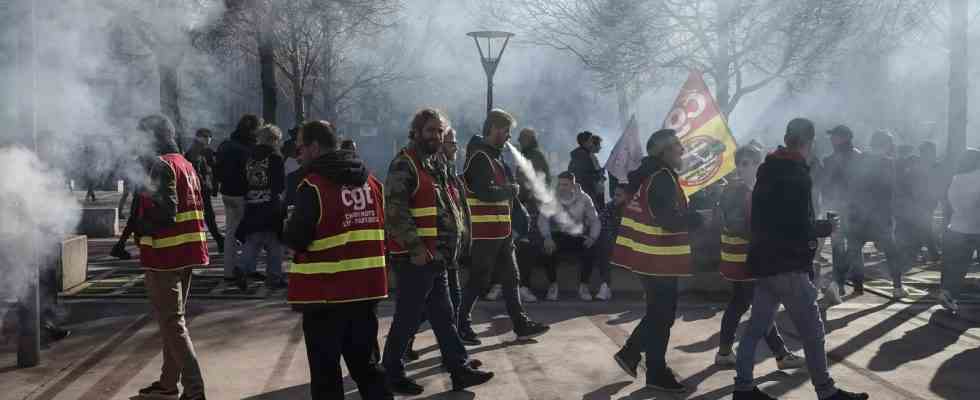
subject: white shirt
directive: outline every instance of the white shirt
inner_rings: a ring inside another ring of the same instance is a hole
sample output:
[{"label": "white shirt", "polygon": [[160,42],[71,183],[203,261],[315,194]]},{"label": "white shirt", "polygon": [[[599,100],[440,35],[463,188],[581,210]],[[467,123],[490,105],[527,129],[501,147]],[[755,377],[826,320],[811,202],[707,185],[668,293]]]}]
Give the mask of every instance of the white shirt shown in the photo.
[{"label": "white shirt", "polygon": [[948,190],[947,194],[952,210],[949,227],[951,231],[967,234],[980,234],[980,170],[967,173],[956,175],[952,178],[952,182]]}]

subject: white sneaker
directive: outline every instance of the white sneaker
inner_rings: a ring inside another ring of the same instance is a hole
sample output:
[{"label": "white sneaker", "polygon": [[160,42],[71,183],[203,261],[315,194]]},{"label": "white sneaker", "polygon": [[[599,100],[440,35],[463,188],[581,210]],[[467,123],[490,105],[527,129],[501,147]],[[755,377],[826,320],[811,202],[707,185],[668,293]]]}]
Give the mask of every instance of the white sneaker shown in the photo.
[{"label": "white sneaker", "polygon": [[552,283],[549,287],[546,297],[547,301],[557,301],[558,299],[558,287],[557,283]]},{"label": "white sneaker", "polygon": [[797,369],[802,368],[806,365],[805,358],[797,355],[793,353],[789,353],[781,359],[777,359],[777,365],[778,369],[782,370],[791,369]]},{"label": "white sneaker", "polygon": [[947,310],[955,313],[959,312],[959,308],[958,303],[953,297],[950,292],[946,290],[942,290],[939,295],[939,300],[941,305]]},{"label": "white sneaker", "polygon": [[519,289],[520,296],[523,302],[529,303],[533,303],[538,301],[537,297],[535,296],[529,288],[525,286],[521,286]]},{"label": "white sneaker", "polygon": [[720,353],[716,353],[715,360],[715,365],[722,367],[730,367],[736,365],[737,358],[734,350],[728,354],[724,355]]},{"label": "white sneaker", "polygon": [[595,297],[597,299],[603,301],[607,301],[611,300],[612,296],[611,290],[607,284],[603,283],[600,287],[598,292]]},{"label": "white sneaker", "polygon": [[899,287],[895,287],[893,290],[893,298],[896,300],[904,298],[908,296],[909,294],[907,290],[904,287],[900,286]]},{"label": "white sneaker", "polygon": [[502,293],[502,284],[496,284],[491,287],[490,291],[486,294],[485,299],[489,301],[496,301],[501,297]]},{"label": "white sneaker", "polygon": [[580,284],[579,287],[579,296],[581,300],[586,301],[592,301],[593,298],[590,292],[588,285],[584,284]]},{"label": "white sneaker", "polygon": [[840,289],[837,282],[831,282],[827,287],[824,292],[824,296],[828,301],[832,305],[837,305],[842,304],[843,301],[840,295]]}]

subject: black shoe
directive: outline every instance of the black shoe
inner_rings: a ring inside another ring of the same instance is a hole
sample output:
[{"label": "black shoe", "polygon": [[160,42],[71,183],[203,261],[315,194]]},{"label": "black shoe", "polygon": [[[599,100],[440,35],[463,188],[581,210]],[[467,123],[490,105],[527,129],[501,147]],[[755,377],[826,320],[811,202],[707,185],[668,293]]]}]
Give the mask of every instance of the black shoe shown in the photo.
[{"label": "black shoe", "polygon": [[266,276],[266,275],[260,272],[256,271],[249,274],[248,275],[249,278],[254,280],[261,281],[265,281],[267,277]]},{"label": "black shoe", "polygon": [[387,383],[391,392],[406,395],[418,395],[424,393],[424,387],[418,384],[412,380],[404,376],[397,378],[388,380]]},{"label": "black shoe", "polygon": [[623,371],[632,377],[636,379],[638,365],[641,359],[640,354],[632,355],[625,347],[613,355],[614,359]]},{"label": "black shoe", "polygon": [[869,395],[866,393],[857,393],[849,392],[841,389],[837,389],[839,390],[833,395],[824,400],[865,400],[869,399]]},{"label": "black shoe", "polygon": [[533,321],[527,321],[520,327],[514,330],[516,334],[518,340],[526,340],[542,335],[550,330],[550,326]]},{"label": "black shoe", "polygon": [[170,389],[170,390],[163,388],[159,382],[153,382],[150,386],[140,389],[138,393],[141,398],[152,399],[171,399],[177,397],[179,393],[177,389]]},{"label": "black shoe", "polygon": [[751,391],[734,391],[732,399],[735,400],[777,400],[776,398],[772,397],[758,389],[758,387],[754,387]]},{"label": "black shoe", "polygon": [[57,327],[51,327],[45,328],[49,342],[56,342],[64,339],[71,335],[72,332],[69,330]]},{"label": "black shoe", "polygon": [[117,245],[114,245],[110,252],[110,255],[121,260],[130,260],[132,257],[130,253],[125,249],[124,244],[122,247],[117,242]]},{"label": "black shoe", "polygon": [[420,359],[420,354],[416,351],[415,350],[410,348],[406,351],[404,357],[402,358],[406,361],[416,361]]},{"label": "black shoe", "polygon": [[854,289],[854,295],[856,296],[860,296],[864,294],[864,286],[863,281],[853,281]]},{"label": "black shoe", "polygon": [[669,368],[666,368],[655,375],[655,377],[653,381],[648,380],[646,387],[649,388],[666,392],[675,393],[682,393],[687,391],[687,387],[679,383],[674,375],[673,371]]},{"label": "black shoe", "polygon": [[467,366],[465,366],[451,374],[452,384],[452,391],[460,391],[466,388],[482,384],[490,380],[494,377],[494,373],[485,371],[480,371]]},{"label": "black shoe", "polygon": [[469,346],[477,346],[483,344],[478,338],[476,333],[469,327],[459,328],[459,336],[463,344]]}]

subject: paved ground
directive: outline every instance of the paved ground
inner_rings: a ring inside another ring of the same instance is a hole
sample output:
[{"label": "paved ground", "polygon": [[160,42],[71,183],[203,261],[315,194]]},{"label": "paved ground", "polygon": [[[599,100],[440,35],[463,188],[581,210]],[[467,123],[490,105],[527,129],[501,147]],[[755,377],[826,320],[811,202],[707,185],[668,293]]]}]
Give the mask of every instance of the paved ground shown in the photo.
[{"label": "paved ground", "polygon": [[[441,372],[433,335],[426,327],[415,345],[423,351],[423,359],[409,365],[409,374],[425,385],[426,393],[415,398],[480,399],[729,399],[734,372],[712,366],[723,305],[715,298],[684,296],[672,335],[668,360],[682,380],[695,390],[686,396],[667,396],[642,388],[642,380],[634,382],[617,367],[610,357],[642,316],[643,305],[638,296],[626,294],[607,304],[572,300],[527,305],[533,317],[553,325],[553,331],[533,342],[515,343],[502,303],[480,303],[476,317],[484,344],[469,351],[498,375],[492,382],[468,392],[448,392],[450,378]],[[827,311],[827,347],[834,377],[842,387],[871,392],[874,399],[980,399],[980,382],[975,375],[980,363],[980,307],[968,305],[958,317],[939,310],[933,303],[893,303],[871,292]],[[121,296],[105,298],[72,297],[65,300],[73,336],[43,351],[43,365],[29,369],[16,369],[13,343],[0,343],[0,399],[75,399],[92,400],[129,399],[141,387],[156,379],[160,367],[159,340],[146,301],[138,297]],[[190,329],[200,356],[209,398],[263,400],[308,398],[308,367],[299,318],[284,305],[280,293],[255,299],[216,296],[210,299],[191,297]],[[786,399],[815,399],[806,371],[777,372],[765,346],[761,346],[756,371],[761,385],[770,393]],[[112,275],[112,263],[103,258],[111,241],[92,242],[93,269]],[[794,327],[783,317],[779,323],[791,348],[800,352]],[[390,323],[392,302],[382,303],[381,343]],[[359,398],[348,379],[349,399]],[[630,282],[617,281],[616,287],[631,287]]]}]

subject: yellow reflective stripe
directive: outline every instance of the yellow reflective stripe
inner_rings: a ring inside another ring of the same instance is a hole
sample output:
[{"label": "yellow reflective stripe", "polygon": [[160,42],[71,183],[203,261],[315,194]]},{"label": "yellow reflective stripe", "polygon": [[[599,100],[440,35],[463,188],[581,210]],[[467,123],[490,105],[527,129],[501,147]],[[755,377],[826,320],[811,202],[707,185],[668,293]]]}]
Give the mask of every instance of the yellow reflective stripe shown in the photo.
[{"label": "yellow reflective stripe", "polygon": [[747,254],[734,254],[725,252],[721,252],[721,260],[723,261],[737,263],[745,263],[747,260]]},{"label": "yellow reflective stripe", "polygon": [[195,220],[204,220],[204,214],[202,211],[198,211],[189,211],[176,214],[176,222],[183,222]]},{"label": "yellow reflective stripe", "polygon": [[465,200],[469,206],[509,206],[509,201],[505,200],[496,202],[489,202],[480,200],[476,198],[469,197]]},{"label": "yellow reflective stripe", "polygon": [[150,246],[155,249],[173,247],[188,243],[202,242],[206,242],[207,238],[205,232],[193,232],[164,238],[154,239],[148,236],[144,236],[140,238],[140,245]]},{"label": "yellow reflective stripe", "polygon": [[290,268],[289,273],[300,274],[328,274],[341,272],[361,270],[385,267],[385,256],[378,256],[376,257],[369,257],[346,260],[335,262],[326,262],[292,263]]},{"label": "yellow reflective stripe", "polygon": [[737,236],[732,236],[721,234],[721,243],[725,244],[734,245],[746,245],[750,242]]},{"label": "yellow reflective stripe", "polygon": [[691,254],[691,249],[690,245],[670,246],[652,246],[639,243],[629,238],[622,236],[618,236],[616,242],[617,244],[625,246],[635,251],[646,254],[653,255],[669,256],[678,255],[687,255]]},{"label": "yellow reflective stripe", "polygon": [[470,217],[472,223],[496,223],[511,222],[511,215],[474,215]]},{"label": "yellow reflective stripe", "polygon": [[347,244],[348,242],[378,240],[384,240],[384,230],[380,229],[367,229],[363,230],[355,230],[313,241],[306,250],[311,251],[321,251]]},{"label": "yellow reflective stripe", "polygon": [[621,225],[627,227],[645,234],[662,236],[683,235],[688,233],[686,232],[673,232],[665,230],[662,227],[646,225],[625,216],[621,220]]},{"label": "yellow reflective stripe", "polygon": [[413,217],[417,217],[436,216],[437,212],[436,207],[426,207],[424,208],[414,208],[410,209],[410,212]]},{"label": "yellow reflective stripe", "polygon": [[436,237],[437,235],[437,228],[417,228],[416,231],[417,235],[421,237]]}]

